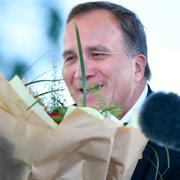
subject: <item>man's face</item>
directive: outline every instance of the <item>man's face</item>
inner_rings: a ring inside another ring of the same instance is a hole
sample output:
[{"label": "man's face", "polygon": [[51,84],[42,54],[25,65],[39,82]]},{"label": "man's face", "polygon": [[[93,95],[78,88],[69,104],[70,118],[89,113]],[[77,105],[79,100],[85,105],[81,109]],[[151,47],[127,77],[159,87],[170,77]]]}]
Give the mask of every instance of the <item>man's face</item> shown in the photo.
[{"label": "man's face", "polygon": [[[127,55],[126,48],[124,42],[123,35],[120,28],[113,15],[108,12],[104,10],[94,10],[94,11],[77,16],[70,21],[67,26],[65,34],[64,45],[64,54],[63,52],[64,60],[63,73],[65,81],[70,92],[73,98],[78,105],[81,105],[82,101],[82,80],[80,67],[80,63],[78,55],[78,50],[76,37],[75,32],[75,27],[74,23],[77,25],[79,30],[85,66],[87,83],[88,83],[87,100],[87,106],[98,108],[101,108],[102,101],[106,101],[110,105],[117,105],[125,108],[132,99],[133,94],[135,90],[135,80],[136,82],[135,73],[135,59]],[[98,93],[91,92],[96,91],[96,89]],[[97,96],[101,96],[100,100]],[[93,87],[93,90],[90,88]]]}]

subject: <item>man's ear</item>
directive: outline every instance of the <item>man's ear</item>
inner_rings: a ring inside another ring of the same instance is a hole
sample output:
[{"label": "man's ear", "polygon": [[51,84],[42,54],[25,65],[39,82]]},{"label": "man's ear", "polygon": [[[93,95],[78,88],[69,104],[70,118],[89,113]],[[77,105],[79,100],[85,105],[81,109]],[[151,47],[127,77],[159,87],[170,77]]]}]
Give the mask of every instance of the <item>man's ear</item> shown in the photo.
[{"label": "man's ear", "polygon": [[144,77],[145,69],[147,62],[146,58],[143,54],[139,54],[135,57],[134,62],[134,69],[135,81],[137,82],[141,81]]}]

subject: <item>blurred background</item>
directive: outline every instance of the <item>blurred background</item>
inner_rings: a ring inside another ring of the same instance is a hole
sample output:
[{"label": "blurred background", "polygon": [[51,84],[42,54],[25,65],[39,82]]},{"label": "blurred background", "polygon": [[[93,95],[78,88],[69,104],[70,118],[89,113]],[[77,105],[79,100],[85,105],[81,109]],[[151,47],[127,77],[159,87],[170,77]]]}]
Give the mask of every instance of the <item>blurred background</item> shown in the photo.
[{"label": "blurred background", "polygon": [[[29,82],[39,78],[43,79],[45,75],[48,80],[50,76],[61,78],[62,56],[61,57],[63,34],[67,15],[71,8],[78,3],[87,1],[75,0],[51,0],[47,1],[39,0],[0,0],[0,73],[4,75],[9,80],[16,74],[25,79]],[[130,0],[111,0],[111,2],[116,2],[136,12],[136,13],[144,24],[147,35],[149,61],[152,72],[152,77],[150,84],[154,90],[173,91],[180,94],[180,67],[179,63],[180,59],[180,10],[180,0],[153,0],[149,1],[139,0],[134,1]],[[54,66],[57,69],[54,71]]]}]

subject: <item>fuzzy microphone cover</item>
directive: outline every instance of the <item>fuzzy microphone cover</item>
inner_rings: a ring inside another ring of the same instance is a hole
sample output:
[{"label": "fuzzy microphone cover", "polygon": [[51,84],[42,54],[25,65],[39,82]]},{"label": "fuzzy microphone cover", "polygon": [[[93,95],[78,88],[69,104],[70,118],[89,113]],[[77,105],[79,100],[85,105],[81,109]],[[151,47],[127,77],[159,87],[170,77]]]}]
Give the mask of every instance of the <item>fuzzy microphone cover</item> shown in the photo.
[{"label": "fuzzy microphone cover", "polygon": [[180,150],[180,96],[174,93],[169,93],[159,92],[151,95],[147,100],[141,110],[140,116],[140,120],[139,122],[143,133],[152,141],[153,141],[158,144],[176,150]]}]

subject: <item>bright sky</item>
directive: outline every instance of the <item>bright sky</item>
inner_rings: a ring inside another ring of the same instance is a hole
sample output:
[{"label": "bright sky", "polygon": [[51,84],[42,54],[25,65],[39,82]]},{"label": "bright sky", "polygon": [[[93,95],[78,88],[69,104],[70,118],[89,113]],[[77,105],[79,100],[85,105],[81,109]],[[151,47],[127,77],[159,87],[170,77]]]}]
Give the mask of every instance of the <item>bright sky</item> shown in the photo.
[{"label": "bright sky", "polygon": [[[120,4],[130,9],[136,13],[144,24],[147,36],[148,50],[148,57],[152,73],[152,78],[150,84],[153,90],[172,91],[180,94],[180,34],[179,36],[180,28],[180,10],[179,12],[180,4],[180,0],[153,0],[149,1],[141,0],[110,0],[113,2]],[[67,11],[68,12],[72,6],[81,2],[87,2],[80,0],[70,0],[66,1],[68,6]]]},{"label": "bright sky", "polygon": [[[154,91],[155,90],[172,91],[180,94],[180,45],[180,34],[179,36],[180,28],[180,0],[153,0],[149,1],[141,0],[111,0],[111,2],[118,3],[130,9],[136,13],[144,24],[147,35],[148,49],[148,57],[152,73],[152,78],[150,84]],[[38,14],[39,10],[33,3],[38,2],[34,0],[28,1],[23,1],[19,0],[13,1],[4,0],[3,3],[10,3],[6,9],[0,7],[1,12],[5,15],[0,17],[1,24],[0,30],[0,34],[4,34],[0,38],[1,49],[3,49],[7,56],[14,54],[18,56],[18,52],[27,57],[28,55],[33,62],[45,52],[49,50],[44,39],[45,34],[42,30],[41,18],[44,18]],[[67,0],[62,2],[62,0],[53,0],[48,4],[59,3],[60,10],[63,16],[66,17],[71,8],[76,4],[82,2],[87,2],[80,0]],[[39,42],[42,46],[36,46]],[[34,57],[30,57],[33,53]],[[58,55],[61,52],[57,52]],[[33,23],[33,26],[30,24]]]}]

